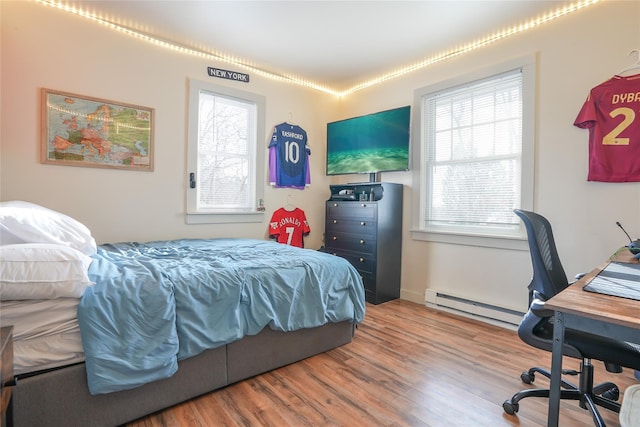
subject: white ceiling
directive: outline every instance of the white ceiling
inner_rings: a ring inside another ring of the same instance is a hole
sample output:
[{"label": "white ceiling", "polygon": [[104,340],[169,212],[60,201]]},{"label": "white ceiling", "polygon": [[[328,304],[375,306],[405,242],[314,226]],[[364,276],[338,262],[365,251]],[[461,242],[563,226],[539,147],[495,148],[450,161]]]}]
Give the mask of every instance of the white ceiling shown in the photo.
[{"label": "white ceiling", "polygon": [[298,77],[339,90],[343,90],[361,82],[486,36],[548,13],[572,3],[568,1],[525,0],[373,1],[194,1],[144,0],[130,1],[86,0],[64,2],[96,14],[112,22],[176,44],[224,55],[233,55],[236,60],[273,73]]}]

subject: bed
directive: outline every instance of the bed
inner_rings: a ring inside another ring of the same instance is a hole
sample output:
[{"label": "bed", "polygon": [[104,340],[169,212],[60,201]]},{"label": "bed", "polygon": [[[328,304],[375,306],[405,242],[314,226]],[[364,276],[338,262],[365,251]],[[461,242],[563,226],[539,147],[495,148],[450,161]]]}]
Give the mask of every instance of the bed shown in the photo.
[{"label": "bed", "polygon": [[0,207],[0,324],[14,326],[14,368],[17,380],[13,393],[14,426],[119,425],[194,397],[350,342],[357,326],[365,315],[364,291],[359,274],[347,261],[319,251],[297,248],[270,241],[247,239],[188,239],[140,243],[126,242],[96,246],[88,229],[70,217],[28,202],[1,202]]}]

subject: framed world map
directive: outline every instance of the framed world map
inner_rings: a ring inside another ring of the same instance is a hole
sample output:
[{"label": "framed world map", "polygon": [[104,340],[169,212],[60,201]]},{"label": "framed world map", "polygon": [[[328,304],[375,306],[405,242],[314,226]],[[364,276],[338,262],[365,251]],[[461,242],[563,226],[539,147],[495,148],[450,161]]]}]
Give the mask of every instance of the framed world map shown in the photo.
[{"label": "framed world map", "polygon": [[110,168],[145,171],[153,171],[153,132],[154,110],[155,109],[46,89],[42,89],[42,162],[63,165]]}]

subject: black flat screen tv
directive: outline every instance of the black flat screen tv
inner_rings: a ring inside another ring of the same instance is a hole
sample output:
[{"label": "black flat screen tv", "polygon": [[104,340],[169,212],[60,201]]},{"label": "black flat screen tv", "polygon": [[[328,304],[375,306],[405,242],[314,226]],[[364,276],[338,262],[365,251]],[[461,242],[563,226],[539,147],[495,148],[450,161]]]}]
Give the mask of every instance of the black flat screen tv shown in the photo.
[{"label": "black flat screen tv", "polygon": [[372,182],[378,172],[405,171],[409,169],[410,128],[410,105],[393,109],[333,122],[327,123],[327,146],[326,175],[363,174],[369,174]]}]

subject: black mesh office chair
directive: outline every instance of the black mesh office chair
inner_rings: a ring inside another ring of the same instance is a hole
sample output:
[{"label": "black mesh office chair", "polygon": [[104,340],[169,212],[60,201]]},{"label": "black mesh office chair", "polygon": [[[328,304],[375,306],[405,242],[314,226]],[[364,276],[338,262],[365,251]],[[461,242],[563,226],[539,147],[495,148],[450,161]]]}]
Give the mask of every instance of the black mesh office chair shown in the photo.
[{"label": "black mesh office chair", "polygon": [[[610,382],[593,386],[593,366],[590,359],[603,361],[608,372],[622,373],[622,367],[640,369],[640,346],[626,342],[613,340],[602,336],[566,329],[564,355],[581,360],[580,371],[562,371],[566,375],[579,375],[579,386],[562,379],[561,399],[579,400],[581,407],[589,410],[596,426],[606,426],[596,406],[600,406],[616,412],[620,412],[620,404],[616,402],[619,396],[619,391],[616,385]],[[513,210],[522,220],[526,228],[533,267],[533,278],[529,285],[530,307],[518,327],[518,335],[526,344],[551,352],[553,337],[553,312],[544,309],[544,302],[570,285],[560,261],[556,248],[551,226],[547,219],[536,213],[520,210]],[[509,414],[514,415],[519,409],[519,401],[528,397],[549,397],[549,389],[524,389],[503,403],[503,409]],[[522,373],[521,380],[527,384],[532,384],[537,373],[549,378],[550,374],[547,370],[536,367]]]}]

